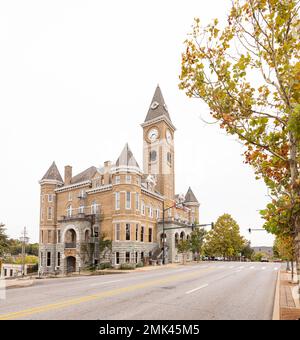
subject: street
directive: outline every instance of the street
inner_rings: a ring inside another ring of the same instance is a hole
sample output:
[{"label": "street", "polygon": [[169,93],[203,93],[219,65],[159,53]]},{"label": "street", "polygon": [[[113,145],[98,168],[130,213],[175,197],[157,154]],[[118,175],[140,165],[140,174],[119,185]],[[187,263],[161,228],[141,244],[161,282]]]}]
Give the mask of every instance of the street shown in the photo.
[{"label": "street", "polygon": [[145,272],[134,272],[127,274],[77,277],[69,278],[37,280],[34,286],[26,288],[7,289],[6,300],[0,300],[0,319],[61,319],[132,320],[136,319],[161,320],[216,320],[220,319],[231,320],[245,319],[250,320],[260,319],[268,320],[272,318],[277,273],[281,265],[276,263],[207,262],[170,268],[162,268]]}]

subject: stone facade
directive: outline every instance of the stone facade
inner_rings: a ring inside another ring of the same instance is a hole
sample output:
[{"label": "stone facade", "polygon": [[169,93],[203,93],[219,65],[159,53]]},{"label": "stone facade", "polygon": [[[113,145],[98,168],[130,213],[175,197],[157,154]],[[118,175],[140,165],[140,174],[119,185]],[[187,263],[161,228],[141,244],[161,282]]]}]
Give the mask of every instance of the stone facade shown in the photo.
[{"label": "stone facade", "polygon": [[[175,156],[174,143],[175,128],[171,120],[159,87],[157,87],[145,121],[142,125],[143,131],[143,153],[144,171],[141,170],[127,143],[115,164],[109,161],[105,162],[102,168],[91,167],[73,177],[71,165],[66,166],[63,180],[55,163],[53,163],[40,182],[41,190],[40,233],[40,272],[45,274],[57,272],[65,273],[79,270],[109,260],[116,267],[125,262],[137,263],[151,259],[161,259],[163,243],[165,247],[165,260],[171,262],[181,261],[176,249],[176,237],[186,238],[192,231],[191,225],[199,221],[199,204],[190,187],[185,198],[185,208],[176,206],[175,183],[174,160]],[[112,249],[102,254],[99,249],[99,238],[112,240]],[[163,231],[161,222],[164,208],[166,224],[170,229],[164,229],[166,235],[165,244],[162,240]]]}]

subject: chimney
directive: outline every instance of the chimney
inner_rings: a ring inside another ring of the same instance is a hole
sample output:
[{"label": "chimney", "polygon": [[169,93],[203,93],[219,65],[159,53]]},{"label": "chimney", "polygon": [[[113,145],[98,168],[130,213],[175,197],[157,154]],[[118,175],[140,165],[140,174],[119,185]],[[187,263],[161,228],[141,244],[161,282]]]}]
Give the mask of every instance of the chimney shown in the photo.
[{"label": "chimney", "polygon": [[106,185],[110,184],[110,175],[111,165],[111,161],[108,161],[104,162],[104,185]]},{"label": "chimney", "polygon": [[65,185],[69,185],[71,183],[72,175],[72,166],[67,165],[66,167],[65,165],[64,179]]}]

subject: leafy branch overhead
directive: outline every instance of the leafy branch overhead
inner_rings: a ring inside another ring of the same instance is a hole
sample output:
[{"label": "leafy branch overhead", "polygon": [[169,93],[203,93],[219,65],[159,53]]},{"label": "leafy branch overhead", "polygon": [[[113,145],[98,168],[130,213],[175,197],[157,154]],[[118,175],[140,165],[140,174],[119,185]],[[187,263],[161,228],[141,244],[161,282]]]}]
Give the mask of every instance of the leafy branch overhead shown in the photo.
[{"label": "leafy branch overhead", "polygon": [[210,113],[228,134],[236,136],[245,146],[244,161],[254,167],[257,178],[263,178],[270,191],[273,200],[262,215],[266,220],[266,228],[273,232],[282,232],[274,225],[279,219],[283,229],[295,232],[300,226],[300,179],[299,174],[300,150],[300,29],[299,10],[300,2],[295,0],[234,0],[225,25],[221,25],[217,19],[206,27],[201,27],[200,19],[195,19],[193,31],[185,43],[185,51],[182,56],[182,69],[180,77],[180,87],[188,96],[202,99],[209,107]]}]

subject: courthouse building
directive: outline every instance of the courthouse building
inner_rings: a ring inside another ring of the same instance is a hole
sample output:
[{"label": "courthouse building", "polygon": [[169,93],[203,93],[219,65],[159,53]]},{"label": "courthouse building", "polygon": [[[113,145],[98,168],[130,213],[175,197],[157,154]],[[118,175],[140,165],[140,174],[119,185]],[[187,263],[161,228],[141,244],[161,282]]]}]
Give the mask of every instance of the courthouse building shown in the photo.
[{"label": "courthouse building", "polygon": [[[65,166],[63,179],[54,161],[40,182],[41,194],[40,221],[40,273],[51,273],[58,271],[63,273],[75,271],[94,265],[102,261],[109,261],[117,267],[124,263],[138,263],[149,260],[161,260],[164,252],[166,262],[181,262],[181,255],[177,253],[176,244],[179,240],[189,238],[192,231],[192,225],[199,222],[199,204],[190,187],[186,192],[184,206],[176,205],[179,196],[175,192],[174,145],[175,129],[160,89],[157,87],[146,118],[141,126],[143,130],[143,169],[139,166],[127,143],[123,148],[118,158],[113,162],[107,160],[101,168],[93,166],[74,176],[70,165]],[[99,237],[112,240],[112,249],[103,253],[99,251]],[[165,218],[162,224],[163,210]],[[191,260],[190,254],[187,260]]]}]

